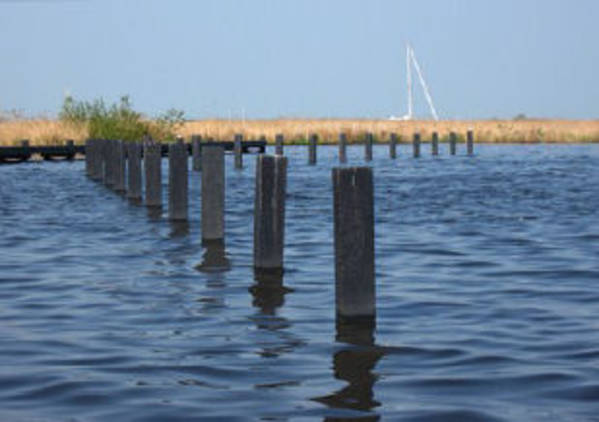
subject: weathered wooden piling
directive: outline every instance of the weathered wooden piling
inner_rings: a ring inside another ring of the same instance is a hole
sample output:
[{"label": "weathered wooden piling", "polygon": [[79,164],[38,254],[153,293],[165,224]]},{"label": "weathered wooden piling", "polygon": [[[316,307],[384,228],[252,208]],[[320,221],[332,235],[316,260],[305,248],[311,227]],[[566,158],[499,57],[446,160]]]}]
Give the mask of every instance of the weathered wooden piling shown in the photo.
[{"label": "weathered wooden piling", "polygon": [[284,135],[282,134],[277,134],[275,137],[275,154],[278,155],[283,155],[284,153]]},{"label": "weathered wooden piling", "polygon": [[235,169],[242,169],[243,167],[243,153],[242,149],[243,135],[241,134],[236,134],[234,138],[234,148],[235,166],[234,164]]},{"label": "weathered wooden piling", "polygon": [[110,140],[102,140],[101,143],[102,164],[102,168],[103,182],[107,187],[111,187],[113,183],[112,167],[112,158],[113,142]]},{"label": "weathered wooden piling", "polygon": [[192,171],[201,171],[201,145],[202,137],[199,135],[192,135],[191,139],[192,157]]},{"label": "weathered wooden piling", "polygon": [[313,134],[309,136],[309,151],[308,164],[313,165],[315,165],[317,161],[317,153],[318,135],[314,134]]},{"label": "weathered wooden piling", "polygon": [[105,166],[105,176],[104,180],[107,187],[112,188],[115,183],[115,161],[116,141],[112,140],[105,140],[104,156]]},{"label": "weathered wooden piling", "polygon": [[347,135],[344,133],[340,133],[339,136],[339,159],[340,163],[346,163],[347,161]]},{"label": "weathered wooden piling", "polygon": [[449,137],[449,143],[450,151],[450,155],[455,155],[456,153],[457,136],[456,136],[455,132],[450,132]]},{"label": "weathered wooden piling", "polygon": [[66,143],[66,145],[68,153],[66,156],[66,159],[69,160],[73,160],[76,154],[74,140],[67,140]]},{"label": "weathered wooden piling", "polygon": [[416,158],[420,157],[421,138],[420,133],[415,133],[413,136],[413,154],[414,158]]},{"label": "weathered wooden piling", "polygon": [[390,136],[389,150],[389,154],[391,159],[396,159],[397,155],[397,147],[396,149],[397,143],[397,134],[393,133]]},{"label": "weathered wooden piling", "polygon": [[93,170],[93,163],[92,163],[94,156],[93,145],[93,143],[92,139],[86,139],[85,144],[85,163],[86,175],[90,178],[92,178]]},{"label": "weathered wooden piling", "polygon": [[473,132],[472,130],[468,130],[467,133],[467,154],[469,155],[473,155],[474,149],[474,137]]},{"label": "weathered wooden piling", "polygon": [[254,214],[254,267],[261,270],[276,271],[282,271],[283,267],[284,234],[285,224],[285,204],[287,157],[281,156],[258,155],[256,165],[255,199]]},{"label": "weathered wooden piling", "polygon": [[105,166],[104,159],[105,158],[104,151],[104,141],[100,139],[94,139],[94,148],[95,152],[94,167],[94,180],[102,182],[104,177],[104,164]]},{"label": "weathered wooden piling", "polygon": [[119,140],[115,144],[115,169],[114,190],[118,193],[126,193],[126,146],[123,141]]},{"label": "weathered wooden piling", "polygon": [[162,171],[161,167],[162,161],[162,157],[161,153],[162,147],[160,143],[155,143],[149,140],[144,143],[143,159],[145,178],[145,205],[153,208],[162,207]]},{"label": "weathered wooden piling", "polygon": [[202,160],[202,165],[203,171],[201,181],[202,206],[201,221],[202,236],[203,240],[211,240],[224,239],[224,234],[225,222],[224,218],[225,200],[225,180],[224,147],[221,145],[208,145],[203,147]]},{"label": "weathered wooden piling", "polygon": [[437,131],[432,133],[431,144],[431,151],[433,156],[435,156],[439,155],[439,139]]},{"label": "weathered wooden piling", "polygon": [[185,144],[180,140],[169,145],[169,208],[169,219],[173,221],[186,221],[188,218],[188,155]]},{"label": "weathered wooden piling", "polygon": [[98,140],[94,139],[87,139],[85,145],[85,149],[86,171],[89,178],[96,181],[101,179],[101,174],[99,170],[99,162],[100,152],[98,146]]},{"label": "weathered wooden piling", "polygon": [[374,137],[372,133],[369,132],[365,134],[365,160],[368,161],[372,161],[373,151],[373,141]]},{"label": "weathered wooden piling", "polygon": [[334,168],[332,172],[334,192],[334,233],[336,292],[336,309],[338,318],[349,320],[374,319],[376,314],[375,299],[374,202],[372,169],[367,167],[352,167],[350,168]]},{"label": "weathered wooden piling", "polygon": [[130,142],[127,146],[128,176],[127,197],[133,200],[141,200],[142,198],[142,155],[142,148],[140,143],[134,142]]}]

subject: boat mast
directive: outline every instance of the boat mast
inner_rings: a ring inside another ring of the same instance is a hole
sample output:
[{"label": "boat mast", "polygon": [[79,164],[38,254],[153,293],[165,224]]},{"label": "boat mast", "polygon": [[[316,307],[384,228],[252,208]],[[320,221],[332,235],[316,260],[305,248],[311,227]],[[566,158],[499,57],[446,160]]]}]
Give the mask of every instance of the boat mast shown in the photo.
[{"label": "boat mast", "polygon": [[411,70],[411,63],[412,51],[411,47],[409,43],[407,43],[406,48],[406,58],[407,82],[408,104],[408,113],[404,119],[407,120],[413,120],[413,99],[412,86],[413,86]]}]

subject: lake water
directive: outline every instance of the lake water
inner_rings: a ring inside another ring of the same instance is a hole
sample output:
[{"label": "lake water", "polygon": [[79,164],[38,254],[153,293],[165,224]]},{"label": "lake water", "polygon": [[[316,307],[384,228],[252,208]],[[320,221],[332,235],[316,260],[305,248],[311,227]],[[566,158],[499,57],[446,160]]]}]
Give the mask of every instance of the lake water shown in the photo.
[{"label": "lake water", "polygon": [[[336,147],[320,147],[318,166],[307,166],[307,147],[289,147],[285,272],[282,280],[255,278],[252,266],[254,156],[244,156],[244,171],[234,171],[232,157],[227,157],[226,238],[224,249],[202,247],[200,228],[200,175],[192,172],[189,227],[175,226],[85,177],[83,161],[0,166],[0,420],[8,421],[335,420],[476,421],[599,421],[599,145],[477,145],[475,157],[447,156],[447,145],[441,145],[442,156],[434,160],[424,144],[422,159],[411,159],[409,146],[402,145],[397,160],[387,159],[387,147],[376,145],[374,162],[376,233],[377,327],[373,333],[335,325],[331,167],[336,166]],[[350,165],[362,165],[363,147],[349,147]]]}]

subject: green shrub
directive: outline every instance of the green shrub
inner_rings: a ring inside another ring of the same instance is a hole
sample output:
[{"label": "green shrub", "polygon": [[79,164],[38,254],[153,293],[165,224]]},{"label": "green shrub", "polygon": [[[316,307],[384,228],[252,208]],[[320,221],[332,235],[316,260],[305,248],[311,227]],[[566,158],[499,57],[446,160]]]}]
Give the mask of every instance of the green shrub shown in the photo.
[{"label": "green shrub", "polygon": [[59,119],[70,124],[87,126],[89,138],[102,139],[117,139],[125,141],[140,141],[146,134],[157,140],[170,141],[175,139],[177,130],[184,121],[184,112],[173,109],[169,110],[155,120],[144,119],[142,114],[133,109],[128,95],[121,97],[119,102],[108,106],[103,99],[97,99],[93,101],[78,101],[69,96],[65,98],[60,114]]}]

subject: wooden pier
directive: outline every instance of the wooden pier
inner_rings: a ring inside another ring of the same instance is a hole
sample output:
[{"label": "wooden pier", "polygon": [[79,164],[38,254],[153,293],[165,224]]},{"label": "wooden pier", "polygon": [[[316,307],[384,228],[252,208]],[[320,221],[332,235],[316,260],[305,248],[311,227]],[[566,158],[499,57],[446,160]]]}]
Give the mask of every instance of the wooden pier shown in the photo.
[{"label": "wooden pier", "polygon": [[[29,146],[28,141],[23,141],[21,146],[4,147],[0,147],[0,164],[7,163],[16,163],[30,160],[34,156],[40,157],[44,160],[70,160],[74,159],[76,155],[85,155],[85,145],[76,145],[69,140],[66,145],[46,146]],[[266,140],[249,140],[241,142],[241,151],[244,153],[264,153],[266,149]],[[202,142],[200,146],[217,145],[222,145],[225,151],[234,151],[234,141],[223,141],[221,142]],[[164,157],[168,156],[168,144],[162,144],[161,149],[161,155]],[[188,154],[192,154],[192,143],[187,143],[185,147]]]}]

